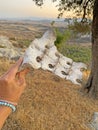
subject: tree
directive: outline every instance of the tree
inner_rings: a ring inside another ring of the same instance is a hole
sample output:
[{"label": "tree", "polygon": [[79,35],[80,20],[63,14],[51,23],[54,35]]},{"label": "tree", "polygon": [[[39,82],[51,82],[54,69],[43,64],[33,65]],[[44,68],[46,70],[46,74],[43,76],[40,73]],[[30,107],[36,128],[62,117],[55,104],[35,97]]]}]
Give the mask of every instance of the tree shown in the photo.
[{"label": "tree", "polygon": [[95,0],[93,13],[93,17],[92,30],[92,64],[91,73],[87,83],[85,87],[91,95],[96,96],[94,97],[98,98],[98,0]]},{"label": "tree", "polygon": [[[87,89],[87,92],[91,95],[97,98],[98,98],[98,0],[59,0],[59,10],[62,16],[64,12],[64,11],[69,9],[73,9],[71,10],[75,9],[77,13],[77,8],[79,9],[78,13],[82,13],[83,11],[83,15],[82,20],[84,20],[86,18],[87,14],[87,12],[91,11],[89,12],[92,13],[92,11],[89,9],[93,9],[93,16],[92,29],[92,63],[91,72],[88,80],[85,86],[85,89]],[[43,4],[43,0],[32,0],[35,1],[37,5],[41,5]],[[58,0],[53,0],[53,2],[57,1]],[[60,14],[59,15],[60,17]]]},{"label": "tree", "polygon": [[[66,11],[68,11],[72,10],[76,15],[81,16],[82,14],[82,22],[84,22],[85,21],[87,16],[92,15],[92,10],[94,5],[94,1],[96,0],[52,0],[52,2],[58,2],[57,6],[55,7],[58,7],[59,15],[58,13],[58,18],[62,17],[66,9]],[[34,1],[36,5],[41,6],[44,4],[45,0],[32,0]]]}]

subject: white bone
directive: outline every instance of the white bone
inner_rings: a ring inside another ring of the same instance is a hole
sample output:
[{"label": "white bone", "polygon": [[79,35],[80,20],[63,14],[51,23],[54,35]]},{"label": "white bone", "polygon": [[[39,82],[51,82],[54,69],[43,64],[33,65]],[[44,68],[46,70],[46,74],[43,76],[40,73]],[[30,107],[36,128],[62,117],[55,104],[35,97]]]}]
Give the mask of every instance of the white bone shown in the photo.
[{"label": "white bone", "polygon": [[86,65],[80,62],[79,63],[73,62],[71,69],[71,72],[70,70],[68,77],[67,75],[67,79],[72,81],[72,82],[76,84],[80,84],[80,83],[76,81],[78,80],[82,81],[82,78],[83,74],[81,70],[83,68],[87,69],[86,68]]},{"label": "white bone", "polygon": [[42,36],[43,37],[39,39],[35,39],[31,44],[31,47],[35,47],[34,46],[38,49],[42,51],[43,51],[47,48],[52,48],[50,47],[54,46],[54,41],[56,40],[55,35],[53,32],[54,31],[48,30],[50,31],[46,31],[46,33]]},{"label": "white bone", "polygon": [[81,82],[82,78],[82,74],[83,75],[81,70],[82,68],[86,68],[86,65],[82,63],[77,63],[72,61],[74,60],[71,59],[66,57],[59,53],[55,45],[54,44],[55,39],[56,39],[54,34],[52,30],[51,32],[50,30],[46,32],[42,37],[43,38],[37,39],[34,40],[26,51],[24,57],[24,59],[23,64],[27,63],[31,65],[34,69],[42,68],[44,70],[48,70],[61,77],[61,78],[65,78],[71,81],[75,84],[81,84],[78,81],[80,80]]},{"label": "white bone", "polygon": [[76,71],[76,69],[71,71],[70,72],[66,79],[70,80],[75,84],[79,84],[80,85],[79,81],[78,83],[78,80],[81,81],[82,81],[82,73],[80,72],[81,71],[77,69]]},{"label": "white bone", "polygon": [[59,60],[59,63],[66,68],[70,68],[72,65],[73,60],[69,58],[62,56],[61,57]]},{"label": "white bone", "polygon": [[41,63],[36,61],[38,60],[35,58],[40,57],[44,54],[43,53],[35,48],[32,49],[31,46],[26,50],[24,57],[25,57],[23,63],[23,64],[28,63],[34,68],[37,69],[41,67]]},{"label": "white bone", "polygon": [[45,55],[41,63],[42,64],[41,68],[44,70],[48,70],[53,72],[54,70],[54,66],[55,68],[56,61],[52,60],[51,58],[46,55]]},{"label": "white bone", "polygon": [[51,59],[55,60],[58,60],[59,56],[58,58],[56,55],[58,52],[56,47],[55,46],[51,47],[49,50],[48,48],[46,53]]},{"label": "white bone", "polygon": [[68,73],[68,69],[66,69],[58,63],[55,68],[55,69],[54,73],[60,77],[62,78],[66,78]]}]

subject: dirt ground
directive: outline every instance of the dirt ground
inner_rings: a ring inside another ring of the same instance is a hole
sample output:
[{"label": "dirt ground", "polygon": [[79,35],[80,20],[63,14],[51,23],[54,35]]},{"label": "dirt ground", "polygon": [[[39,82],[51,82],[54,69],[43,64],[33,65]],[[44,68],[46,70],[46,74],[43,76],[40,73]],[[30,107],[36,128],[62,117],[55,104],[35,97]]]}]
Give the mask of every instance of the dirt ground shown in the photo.
[{"label": "dirt ground", "polygon": [[[16,112],[11,114],[7,120],[2,130],[90,130],[88,126],[92,118],[93,113],[98,111],[98,101],[91,98],[86,95],[81,91],[81,87],[73,84],[70,82],[60,78],[51,73],[47,71],[40,70],[36,70],[32,73],[28,74],[26,78],[27,82],[27,88],[26,88],[24,93],[21,98]],[[0,74],[2,74],[10,67],[12,63],[9,61],[4,59],[0,59]]]}]

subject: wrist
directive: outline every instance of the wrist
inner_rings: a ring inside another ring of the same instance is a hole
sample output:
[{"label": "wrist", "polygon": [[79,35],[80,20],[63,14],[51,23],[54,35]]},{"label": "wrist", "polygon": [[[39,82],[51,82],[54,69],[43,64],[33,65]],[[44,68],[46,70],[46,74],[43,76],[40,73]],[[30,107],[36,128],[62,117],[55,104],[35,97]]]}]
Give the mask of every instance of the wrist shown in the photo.
[{"label": "wrist", "polygon": [[18,102],[19,101],[15,98],[12,98],[17,96],[1,96],[0,94],[0,101],[5,101],[10,103],[16,106],[17,106]]},{"label": "wrist", "polygon": [[13,110],[9,107],[5,106],[0,106],[0,111],[5,111],[9,113],[9,115],[12,111]]},{"label": "wrist", "polygon": [[18,103],[14,102],[8,100],[4,100],[0,99],[1,102],[7,102],[15,106],[17,106],[17,104]]},{"label": "wrist", "polygon": [[7,118],[11,113],[12,112],[11,108],[4,106],[0,106],[0,130],[1,130],[2,127],[4,123]]},{"label": "wrist", "polygon": [[11,102],[3,100],[0,100],[0,106],[5,106],[10,108],[10,110],[11,108],[14,113],[16,110],[16,106]]}]

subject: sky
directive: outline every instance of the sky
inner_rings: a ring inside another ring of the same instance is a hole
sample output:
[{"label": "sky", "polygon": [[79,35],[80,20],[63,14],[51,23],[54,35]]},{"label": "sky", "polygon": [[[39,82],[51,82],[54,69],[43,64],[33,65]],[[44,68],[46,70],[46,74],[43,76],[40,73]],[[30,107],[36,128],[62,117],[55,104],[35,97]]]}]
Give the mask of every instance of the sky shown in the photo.
[{"label": "sky", "polygon": [[56,18],[58,14],[58,11],[56,7],[55,7],[57,3],[52,3],[51,0],[46,0],[46,1],[42,8],[35,5],[35,3],[31,0],[0,0],[0,17],[37,17]]}]

